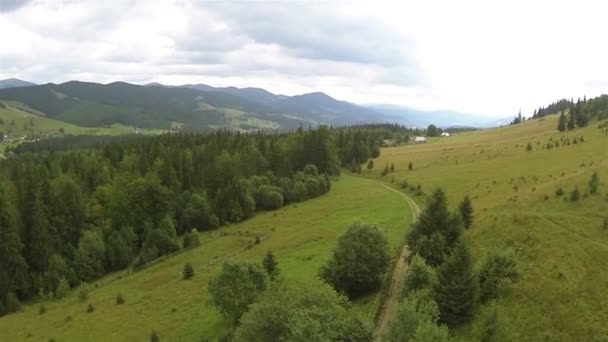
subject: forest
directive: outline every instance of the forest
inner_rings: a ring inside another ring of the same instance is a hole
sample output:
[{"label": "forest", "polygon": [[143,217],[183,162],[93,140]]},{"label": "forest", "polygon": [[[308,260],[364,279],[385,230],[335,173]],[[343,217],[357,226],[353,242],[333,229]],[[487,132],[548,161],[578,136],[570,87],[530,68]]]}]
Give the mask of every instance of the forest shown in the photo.
[{"label": "forest", "polygon": [[113,271],[129,267],[136,270],[162,255],[170,254],[187,247],[192,239],[188,232],[194,229],[201,231],[244,220],[261,210],[273,210],[288,204],[323,195],[331,189],[331,178],[339,175],[341,165],[363,162],[379,154],[381,140],[398,137],[407,142],[409,132],[405,127],[393,125],[370,125],[339,128],[322,127],[280,134],[245,134],[223,131],[207,134],[167,134],[154,137],[93,139],[77,148],[76,138],[52,141],[45,149],[36,148],[42,144],[22,145],[0,164],[0,315],[18,310],[21,301],[36,297],[60,296],[68,289],[93,280]]}]

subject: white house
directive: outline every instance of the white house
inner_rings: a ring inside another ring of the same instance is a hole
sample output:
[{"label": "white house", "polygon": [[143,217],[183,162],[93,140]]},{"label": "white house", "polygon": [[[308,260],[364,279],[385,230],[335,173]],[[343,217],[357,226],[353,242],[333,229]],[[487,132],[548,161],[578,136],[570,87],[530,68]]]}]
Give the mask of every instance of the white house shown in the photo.
[{"label": "white house", "polygon": [[440,136],[444,137],[448,137],[451,135],[447,132],[444,132],[440,134],[442,135]]},{"label": "white house", "polygon": [[417,136],[414,140],[415,143],[426,143],[427,141],[426,137]]}]

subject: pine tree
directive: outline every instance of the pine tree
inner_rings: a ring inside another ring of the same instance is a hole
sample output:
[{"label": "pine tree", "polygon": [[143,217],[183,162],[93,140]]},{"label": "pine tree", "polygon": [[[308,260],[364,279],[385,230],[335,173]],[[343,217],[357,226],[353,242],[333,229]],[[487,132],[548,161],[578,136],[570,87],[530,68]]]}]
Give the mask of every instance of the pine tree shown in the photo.
[{"label": "pine tree", "polygon": [[14,203],[16,202],[11,188],[5,180],[0,183],[0,284],[4,285],[0,289],[2,292],[6,291],[6,293],[0,293],[0,299],[7,296],[8,293],[24,289],[26,286],[28,267],[22,254],[23,246],[19,236],[17,212]]},{"label": "pine tree", "polygon": [[374,163],[372,159],[370,159],[367,165],[367,170],[372,170],[374,166]]},{"label": "pine tree", "polygon": [[564,112],[563,111],[560,115],[558,124],[557,128],[560,132],[564,132],[566,129],[566,118],[564,114]]},{"label": "pine tree", "polygon": [[451,327],[469,321],[472,317],[477,297],[478,285],[477,280],[473,272],[470,255],[466,244],[461,240],[456,246],[451,254],[439,268],[437,276],[438,280],[435,290],[435,298],[439,308],[440,314],[440,322],[444,323]]},{"label": "pine tree", "polygon": [[411,171],[413,170],[413,165],[411,161],[410,161],[408,165],[408,170]]},{"label": "pine tree", "polygon": [[35,193],[33,202],[30,207],[29,222],[28,227],[26,227],[27,237],[27,242],[26,257],[28,264],[34,272],[45,272],[51,252],[51,244],[49,232],[49,223],[40,193]]},{"label": "pine tree", "polygon": [[575,117],[573,112],[570,112],[569,119],[568,118],[567,128],[568,130],[572,130],[575,129]]},{"label": "pine tree", "polygon": [[459,210],[462,217],[462,220],[465,228],[469,228],[471,226],[473,219],[473,208],[471,202],[471,201],[468,195],[467,194],[459,205]]},{"label": "pine tree", "polygon": [[598,190],[599,184],[599,178],[597,172],[594,172],[589,182],[589,190],[590,194],[596,194]]},{"label": "pine tree", "polygon": [[266,255],[263,261],[263,266],[268,275],[270,279],[271,280],[275,280],[278,276],[279,274],[278,263],[275,258],[271,250],[269,250]]}]

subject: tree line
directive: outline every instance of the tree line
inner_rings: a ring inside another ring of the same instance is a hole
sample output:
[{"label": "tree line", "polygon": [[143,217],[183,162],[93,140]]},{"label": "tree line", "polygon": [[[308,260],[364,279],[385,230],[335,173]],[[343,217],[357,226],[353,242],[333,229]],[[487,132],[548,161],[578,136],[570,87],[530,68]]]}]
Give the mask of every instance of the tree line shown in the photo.
[{"label": "tree line", "polygon": [[[247,219],[259,210],[270,210],[321,195],[330,190],[332,177],[339,174],[341,165],[353,161],[361,161],[379,153],[378,145],[388,132],[401,132],[401,128],[367,126],[341,129],[322,127],[281,134],[242,134],[226,131],[204,134],[170,134],[153,137],[138,137],[112,138],[105,142],[95,138],[84,148],[75,148],[74,139],[50,144],[51,148],[43,149],[22,147],[12,156],[0,163],[0,314],[17,310],[20,301],[36,296],[53,296],[61,283],[71,287],[93,280],[111,271],[140,266],[180,248],[178,236],[188,233],[193,229],[201,231]],[[193,239],[189,235],[183,242]]]}]

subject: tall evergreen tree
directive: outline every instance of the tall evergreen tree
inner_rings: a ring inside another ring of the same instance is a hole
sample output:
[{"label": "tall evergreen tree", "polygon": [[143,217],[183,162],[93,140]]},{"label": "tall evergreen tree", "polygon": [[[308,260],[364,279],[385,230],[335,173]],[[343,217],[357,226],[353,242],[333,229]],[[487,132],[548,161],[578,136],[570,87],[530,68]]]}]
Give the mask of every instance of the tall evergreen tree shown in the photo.
[{"label": "tall evergreen tree", "polygon": [[0,184],[0,302],[3,298],[7,298],[8,294],[23,290],[26,286],[28,267],[22,253],[23,245],[20,239],[18,220],[15,204],[15,197],[9,183],[4,180]]},{"label": "tall evergreen tree", "polygon": [[465,228],[469,228],[471,226],[473,219],[473,209],[470,198],[467,194],[463,199],[461,203],[459,205],[459,211],[462,217],[462,220]]},{"label": "tall evergreen tree", "polygon": [[30,215],[28,227],[26,227],[27,241],[26,259],[32,271],[39,273],[43,272],[46,270],[52,247],[49,232],[49,223],[44,205],[39,192],[34,195],[34,200],[30,208]]},{"label": "tall evergreen tree", "polygon": [[438,280],[435,289],[435,299],[438,305],[440,314],[440,322],[444,323],[451,327],[469,321],[472,317],[477,298],[478,286],[477,280],[473,272],[470,254],[464,241],[460,241],[446,260],[438,269],[437,278]]},{"label": "tall evergreen tree", "polygon": [[562,112],[560,115],[558,124],[557,128],[560,132],[564,132],[566,129],[566,118],[564,113],[562,110]]},{"label": "tall evergreen tree", "polygon": [[268,251],[263,261],[263,266],[268,275],[271,281],[277,278],[279,274],[278,263],[275,258],[271,250],[268,250]]},{"label": "tall evergreen tree", "polygon": [[574,112],[570,112],[568,121],[567,125],[567,129],[570,130],[576,129],[575,128],[575,117],[573,113]]}]

